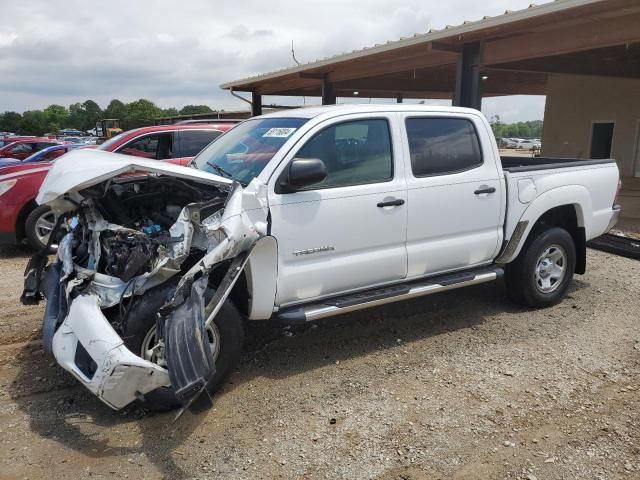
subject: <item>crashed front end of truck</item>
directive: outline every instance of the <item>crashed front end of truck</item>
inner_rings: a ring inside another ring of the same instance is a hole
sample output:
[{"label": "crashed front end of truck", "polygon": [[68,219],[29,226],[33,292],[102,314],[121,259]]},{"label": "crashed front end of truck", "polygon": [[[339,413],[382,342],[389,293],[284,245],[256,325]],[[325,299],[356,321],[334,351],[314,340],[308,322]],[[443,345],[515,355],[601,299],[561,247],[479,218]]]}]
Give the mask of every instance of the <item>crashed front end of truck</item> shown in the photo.
[{"label": "crashed front end of truck", "polygon": [[157,393],[170,391],[177,405],[187,406],[207,389],[216,372],[215,361],[220,341],[213,321],[242,270],[253,246],[266,232],[267,213],[263,186],[256,180],[244,188],[234,181],[193,169],[96,151],[77,151],[65,156],[56,163],[45,180],[37,201],[51,206],[59,220],[49,242],[59,241],[55,260],[48,264],[47,252],[36,254],[27,265],[22,303],[33,304],[45,297],[47,301],[43,324],[43,345],[60,364],[111,408],[120,409],[136,400],[147,400]]}]

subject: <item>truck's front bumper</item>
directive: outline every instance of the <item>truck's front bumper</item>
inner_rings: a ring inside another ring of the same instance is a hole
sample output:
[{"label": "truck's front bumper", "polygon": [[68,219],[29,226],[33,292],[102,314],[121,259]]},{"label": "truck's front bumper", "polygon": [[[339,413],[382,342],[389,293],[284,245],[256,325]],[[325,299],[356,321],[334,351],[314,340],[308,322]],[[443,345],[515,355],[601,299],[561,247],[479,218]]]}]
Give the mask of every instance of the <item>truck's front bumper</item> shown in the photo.
[{"label": "truck's front bumper", "polygon": [[170,380],[166,370],[134,354],[124,346],[124,342],[104,316],[99,306],[98,297],[94,295],[81,295],[71,302],[68,315],[53,336],[52,348],[54,356],[60,365],[71,373],[86,387],[111,408],[120,409],[147,393],[160,387],[170,385]]}]

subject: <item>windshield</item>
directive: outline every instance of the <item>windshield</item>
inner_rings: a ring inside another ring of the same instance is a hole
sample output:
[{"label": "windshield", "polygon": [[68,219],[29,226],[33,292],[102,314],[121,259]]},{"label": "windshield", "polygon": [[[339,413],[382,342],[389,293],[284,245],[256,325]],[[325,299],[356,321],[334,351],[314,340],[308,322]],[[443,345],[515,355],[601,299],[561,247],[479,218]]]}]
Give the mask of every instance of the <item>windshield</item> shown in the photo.
[{"label": "windshield", "polygon": [[236,180],[245,186],[258,175],[292,134],[308,120],[303,118],[266,118],[245,121],[232,129],[214,141],[195,158],[193,164],[196,168]]},{"label": "windshield", "polygon": [[124,132],[117,135],[106,141],[97,147],[97,149],[101,150],[105,150],[109,151],[109,148],[114,144],[118,142],[121,138],[125,136],[128,132]]}]

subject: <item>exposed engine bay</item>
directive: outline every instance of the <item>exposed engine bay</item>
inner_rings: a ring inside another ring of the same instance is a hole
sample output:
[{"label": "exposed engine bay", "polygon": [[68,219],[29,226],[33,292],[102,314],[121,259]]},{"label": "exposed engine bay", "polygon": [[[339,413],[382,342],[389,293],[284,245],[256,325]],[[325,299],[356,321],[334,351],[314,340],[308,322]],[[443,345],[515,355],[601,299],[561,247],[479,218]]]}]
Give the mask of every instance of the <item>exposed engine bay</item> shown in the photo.
[{"label": "exposed engine bay", "polygon": [[[56,231],[59,240],[55,262],[47,265],[47,251],[32,257],[26,271],[23,303],[36,303],[44,296],[47,300],[43,329],[44,346],[69,371],[109,406],[118,409],[159,389],[170,386],[182,405],[187,406],[204,391],[215,373],[215,354],[212,350],[211,324],[241,272],[253,246],[267,231],[264,187],[255,181],[244,189],[240,184],[218,177],[189,179],[182,171],[188,169],[169,165],[163,169],[176,171],[177,175],[148,173],[155,164],[137,160],[121,160],[136,163],[133,175],[99,175],[93,181],[82,178],[81,188],[51,194],[47,202],[59,215]],[[133,351],[127,348],[126,340],[130,325],[151,315],[155,338],[151,350]],[[39,195],[45,199],[51,174],[64,176],[64,167],[57,173],[55,164]],[[216,283],[208,277],[218,267],[216,273]]]},{"label": "exposed engine bay", "polygon": [[[192,205],[188,210],[192,217],[196,214],[208,218],[223,207],[228,193],[192,185],[187,181],[169,178],[158,178],[148,177],[141,180],[131,180],[98,185],[82,192],[85,200],[77,213],[77,226],[72,229],[71,245],[75,264],[128,282],[134,277],[153,270],[161,258],[169,256],[177,259],[188,250],[183,228],[173,227],[185,206]],[[200,242],[191,243],[191,248],[206,252],[208,244]]]}]

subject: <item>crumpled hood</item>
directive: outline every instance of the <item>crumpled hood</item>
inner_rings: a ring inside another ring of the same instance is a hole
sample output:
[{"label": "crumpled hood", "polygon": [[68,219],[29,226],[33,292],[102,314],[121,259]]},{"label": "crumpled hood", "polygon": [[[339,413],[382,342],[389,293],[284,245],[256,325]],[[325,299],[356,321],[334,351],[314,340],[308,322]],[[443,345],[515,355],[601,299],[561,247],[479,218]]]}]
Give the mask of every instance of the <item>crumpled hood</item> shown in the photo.
[{"label": "crumpled hood", "polygon": [[192,168],[175,165],[170,163],[156,160],[150,160],[97,150],[81,149],[69,152],[57,160],[47,175],[40,189],[36,200],[37,204],[48,204],[60,211],[69,210],[73,206],[67,202],[56,202],[65,194],[79,191],[90,187],[106,180],[122,174],[141,173],[153,173],[191,180],[206,184],[229,188],[234,181],[213,174]]}]

